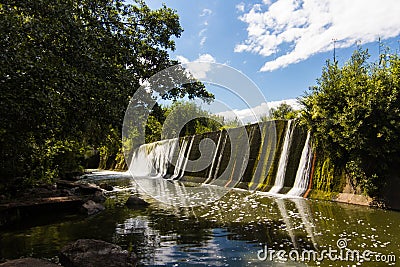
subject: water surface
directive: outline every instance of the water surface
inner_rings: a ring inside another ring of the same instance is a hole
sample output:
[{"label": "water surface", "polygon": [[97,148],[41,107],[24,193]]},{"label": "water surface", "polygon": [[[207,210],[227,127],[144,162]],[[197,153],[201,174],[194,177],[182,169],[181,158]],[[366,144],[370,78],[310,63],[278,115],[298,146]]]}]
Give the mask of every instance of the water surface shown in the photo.
[{"label": "water surface", "polygon": [[[192,208],[176,208],[148,199],[152,203],[149,207],[138,209],[127,208],[124,203],[130,194],[138,192],[135,183],[125,174],[107,173],[103,175],[89,176],[88,181],[97,183],[106,182],[116,187],[113,192],[108,193],[109,198],[105,204],[107,208],[104,212],[88,217],[84,215],[55,213],[41,215],[26,221],[22,221],[6,228],[0,229],[0,259],[9,259],[30,256],[57,260],[56,255],[63,246],[79,238],[95,238],[115,243],[138,254],[141,266],[316,266],[394,266],[400,255],[400,213],[360,206],[342,204],[324,201],[307,200],[300,198],[283,198],[244,191],[233,190],[217,201],[208,205]],[[316,258],[300,258],[315,253]],[[277,257],[278,250],[282,257]]]}]

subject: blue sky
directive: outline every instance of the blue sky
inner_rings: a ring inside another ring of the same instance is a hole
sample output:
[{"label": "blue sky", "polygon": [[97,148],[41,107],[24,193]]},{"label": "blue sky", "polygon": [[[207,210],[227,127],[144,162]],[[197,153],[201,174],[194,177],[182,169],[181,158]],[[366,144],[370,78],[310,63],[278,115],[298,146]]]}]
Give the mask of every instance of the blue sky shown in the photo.
[{"label": "blue sky", "polygon": [[[383,45],[388,46],[396,53],[400,48],[400,1],[396,0],[279,0],[275,1],[267,0],[251,1],[231,0],[227,1],[217,0],[188,1],[180,0],[149,0],[145,2],[152,8],[159,8],[164,3],[178,12],[184,32],[176,42],[176,51],[171,52],[171,58],[178,59],[182,62],[200,60],[226,64],[242,72],[255,82],[261,90],[267,101],[278,101],[300,97],[311,86],[315,84],[327,59],[333,59],[333,39],[335,39],[336,57],[341,65],[348,59],[358,43],[369,50],[372,60],[376,60],[378,56],[380,38]],[[217,97],[224,97],[223,92],[210,88]]]}]

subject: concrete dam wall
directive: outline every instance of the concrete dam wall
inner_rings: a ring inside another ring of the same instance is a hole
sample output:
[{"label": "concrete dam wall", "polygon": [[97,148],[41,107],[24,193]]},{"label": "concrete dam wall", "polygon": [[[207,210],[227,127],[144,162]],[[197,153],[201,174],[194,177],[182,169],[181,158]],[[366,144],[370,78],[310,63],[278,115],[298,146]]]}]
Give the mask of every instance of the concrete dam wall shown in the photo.
[{"label": "concrete dam wall", "polygon": [[[381,206],[381,204],[367,196],[360,187],[354,186],[351,180],[343,169],[338,168],[327,158],[313,150],[313,140],[308,131],[295,120],[277,120],[248,125],[241,127],[179,138],[169,139],[143,145],[134,151],[129,166],[130,171],[134,177],[155,177],[170,181],[177,181],[202,185],[213,185],[225,188],[238,188],[246,190],[263,192],[284,197],[302,197],[373,206]],[[396,172],[391,180],[387,190],[385,207],[400,210],[400,203],[397,192],[400,188],[400,179]]]},{"label": "concrete dam wall", "polygon": [[163,177],[167,179],[209,184],[227,187],[234,187],[254,191],[254,190],[294,196],[303,196],[309,192],[313,153],[310,134],[303,127],[299,126],[296,121],[272,121],[249,125],[242,127],[180,138],[170,139],[143,145],[135,151],[130,168],[135,176]]}]

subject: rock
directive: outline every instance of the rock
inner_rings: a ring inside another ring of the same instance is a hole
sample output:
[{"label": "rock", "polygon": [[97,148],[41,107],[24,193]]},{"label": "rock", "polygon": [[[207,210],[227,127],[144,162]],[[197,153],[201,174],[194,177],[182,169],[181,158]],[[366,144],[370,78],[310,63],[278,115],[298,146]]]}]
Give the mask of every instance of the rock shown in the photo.
[{"label": "rock", "polygon": [[85,173],[78,171],[74,171],[72,172],[68,172],[64,174],[64,178],[67,180],[72,181],[76,181],[80,179],[80,177]]},{"label": "rock", "polygon": [[149,205],[149,203],[138,197],[134,195],[131,195],[126,202],[126,205],[130,207],[144,207]]},{"label": "rock", "polygon": [[64,180],[61,180],[57,181],[57,186],[60,188],[66,188],[72,190],[73,194],[88,195],[95,194],[96,192],[100,192],[102,191],[101,188],[100,188],[94,184],[85,184],[74,182]]},{"label": "rock", "polygon": [[105,183],[101,183],[99,186],[100,188],[105,190],[108,191],[113,191],[114,188],[112,186]]},{"label": "rock", "polygon": [[49,262],[48,261],[34,258],[25,258],[21,259],[11,260],[4,263],[0,264],[1,267],[33,267],[31,266],[38,267],[60,267],[59,265]]},{"label": "rock", "polygon": [[98,191],[99,192],[95,192],[95,194],[89,198],[95,202],[100,203],[104,203],[106,199],[106,198],[103,193],[104,192]]},{"label": "rock", "polygon": [[109,267],[136,266],[137,259],[134,253],[123,250],[120,246],[99,240],[89,239],[81,239],[62,248],[59,259],[61,264],[66,267],[79,267],[83,266],[88,267],[92,267],[105,266]]},{"label": "rock", "polygon": [[79,190],[81,194],[85,195],[92,194],[96,194],[94,193],[102,190],[97,186],[98,185],[88,183],[90,184],[80,184],[79,186]]},{"label": "rock", "polygon": [[100,204],[93,201],[93,200],[89,200],[83,204],[82,207],[85,212],[87,212],[88,215],[93,215],[99,212],[104,210],[105,208],[104,206]]}]

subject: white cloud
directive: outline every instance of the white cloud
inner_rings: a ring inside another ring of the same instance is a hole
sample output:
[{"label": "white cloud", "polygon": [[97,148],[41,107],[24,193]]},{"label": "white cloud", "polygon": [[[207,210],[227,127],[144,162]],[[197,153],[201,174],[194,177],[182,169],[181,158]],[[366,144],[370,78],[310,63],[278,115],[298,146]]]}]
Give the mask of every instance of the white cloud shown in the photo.
[{"label": "white cloud", "polygon": [[[201,62],[216,63],[216,59],[211,55],[206,53],[207,54],[200,54],[197,58],[192,61],[196,62]],[[177,55],[179,56],[176,56],[176,60],[177,60],[183,64],[189,63],[190,61],[189,59],[181,55]]]},{"label": "white cloud", "polygon": [[301,106],[297,99],[288,99],[284,100],[274,101],[268,102],[268,106],[271,110],[271,108],[276,108],[282,104],[285,103],[289,105],[295,110],[300,110]]},{"label": "white cloud", "polygon": [[[384,39],[394,37],[400,34],[400,1],[396,0],[290,0],[279,0],[271,4],[269,0],[264,0],[262,4],[253,5],[252,9],[239,18],[248,25],[247,29],[248,37],[243,43],[236,45],[235,52],[251,52],[267,57],[275,54],[275,59],[266,62],[259,71],[272,71],[305,60],[315,54],[333,50],[333,38],[337,40],[336,48],[344,48],[352,46],[357,41],[364,43],[375,41],[379,38]],[[281,51],[283,46],[289,46],[288,51]]]},{"label": "white cloud", "polygon": [[240,12],[244,12],[245,8],[245,4],[242,2],[236,5],[236,9]]},{"label": "white cloud", "polygon": [[200,55],[199,55],[198,59],[194,60],[197,62],[206,62],[215,63],[216,61],[214,57],[212,55],[208,54],[202,54]]},{"label": "white cloud", "polygon": [[208,16],[212,14],[213,13],[212,10],[206,8],[204,9],[203,9],[201,14],[200,15],[201,17],[206,16]]},{"label": "white cloud", "polygon": [[[207,74],[211,69],[211,64],[209,63],[216,63],[216,60],[212,55],[208,54],[200,54],[198,58],[192,61],[199,63],[197,64],[187,66],[188,69],[192,75],[196,78],[200,80],[206,79],[207,75]],[[185,57],[179,55],[179,56],[176,57],[177,60],[183,64],[189,63],[191,61]]]},{"label": "white cloud", "polygon": [[186,57],[179,55],[177,56],[176,57],[176,61],[177,59],[180,63],[185,64],[190,62]]},{"label": "white cloud", "polygon": [[274,101],[263,103],[255,107],[239,110],[236,109],[217,113],[216,115],[223,116],[227,121],[232,120],[237,117],[241,121],[244,123],[254,123],[258,121],[257,117],[258,118],[263,116],[268,115],[270,108],[276,108],[283,103],[285,103],[293,107],[293,109],[298,110],[302,107],[296,99],[285,99],[287,100]]}]

